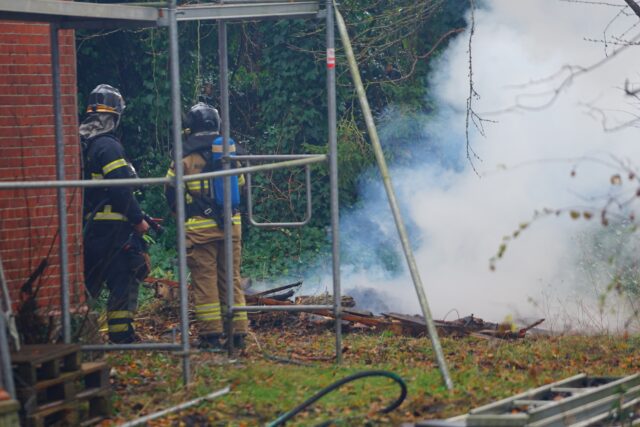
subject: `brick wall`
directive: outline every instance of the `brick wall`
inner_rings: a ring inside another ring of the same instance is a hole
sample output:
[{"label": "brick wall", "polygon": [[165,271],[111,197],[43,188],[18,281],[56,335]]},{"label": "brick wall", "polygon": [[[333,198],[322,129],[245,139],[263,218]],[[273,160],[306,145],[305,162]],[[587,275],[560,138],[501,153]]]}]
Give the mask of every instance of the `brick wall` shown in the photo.
[{"label": "brick wall", "polygon": [[[0,21],[0,181],[23,180],[55,180],[55,134],[52,89],[49,24]],[[0,253],[14,304],[19,300],[19,289],[44,258],[49,264],[34,285],[39,288],[38,300],[41,307],[58,308],[60,276],[57,203],[55,189],[20,190],[0,191]],[[76,78],[74,31],[60,31],[60,57],[65,148],[66,179],[80,179],[80,152],[77,133]],[[81,189],[67,189],[69,276],[72,306],[82,301]]]}]

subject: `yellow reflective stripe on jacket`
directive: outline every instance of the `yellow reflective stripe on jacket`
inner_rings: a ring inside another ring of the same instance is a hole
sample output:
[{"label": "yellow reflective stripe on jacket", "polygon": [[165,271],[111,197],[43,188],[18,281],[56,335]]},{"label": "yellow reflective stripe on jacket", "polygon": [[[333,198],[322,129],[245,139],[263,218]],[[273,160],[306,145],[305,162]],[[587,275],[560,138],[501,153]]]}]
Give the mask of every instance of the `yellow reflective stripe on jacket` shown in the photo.
[{"label": "yellow reflective stripe on jacket", "polygon": [[[212,152],[217,153],[223,153],[223,146],[222,144],[220,145],[212,145]],[[231,153],[235,153],[236,151],[235,145],[230,145],[229,148],[229,152]]]},{"label": "yellow reflective stripe on jacket", "polygon": [[[189,218],[184,225],[187,230],[196,230],[208,228],[217,228],[218,226],[215,220],[211,219],[197,218]],[[235,214],[232,218],[232,225],[241,225],[241,214]]]},{"label": "yellow reflective stripe on jacket", "polygon": [[202,191],[202,187],[201,182],[204,182],[204,190],[208,190],[209,188],[209,181],[188,181],[190,182],[186,182],[187,187],[189,190],[196,191]]},{"label": "yellow reflective stripe on jacket", "polygon": [[185,226],[186,230],[196,230],[210,228],[217,228],[218,226],[215,220],[211,219],[190,218],[186,221]]},{"label": "yellow reflective stripe on jacket", "polygon": [[116,212],[112,212],[112,205],[105,205],[102,211],[96,213],[93,219],[96,220],[107,220],[124,221],[128,221],[127,217],[120,213]]},{"label": "yellow reflective stripe on jacket", "polygon": [[94,220],[101,220],[122,221],[128,221],[128,219],[123,214],[117,213],[109,213],[99,212],[95,214]]},{"label": "yellow reflective stripe on jacket", "polygon": [[125,324],[112,324],[108,325],[108,330],[110,333],[127,332],[129,331],[130,327],[131,326],[127,323],[123,323]]},{"label": "yellow reflective stripe on jacket", "polygon": [[99,180],[104,179],[104,176],[101,174],[95,173],[91,173],[91,179],[94,180]]},{"label": "yellow reflective stripe on jacket", "polygon": [[173,169],[169,169],[166,174],[166,177],[171,178],[171,177],[175,177],[175,171],[174,173]]},{"label": "yellow reflective stripe on jacket", "polygon": [[103,174],[106,175],[114,170],[119,168],[122,167],[126,167],[128,164],[125,159],[121,158],[120,158],[102,167]]},{"label": "yellow reflective stripe on jacket", "polygon": [[245,179],[244,174],[242,174],[238,176],[238,185],[240,186],[244,186],[246,182]]},{"label": "yellow reflective stripe on jacket", "polygon": [[107,316],[108,320],[119,319],[132,319],[134,314],[130,311],[126,310],[122,310],[120,311],[109,311],[107,312]]}]

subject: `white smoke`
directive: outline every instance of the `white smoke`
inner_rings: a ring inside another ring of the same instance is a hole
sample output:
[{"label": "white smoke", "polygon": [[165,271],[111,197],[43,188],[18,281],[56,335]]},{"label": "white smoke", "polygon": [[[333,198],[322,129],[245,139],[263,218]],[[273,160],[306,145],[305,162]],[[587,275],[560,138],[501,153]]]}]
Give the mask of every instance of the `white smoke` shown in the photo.
[{"label": "white smoke", "polygon": [[[585,156],[609,159],[609,153],[623,159],[637,159],[640,152],[637,130],[631,127],[608,133],[587,103],[607,111],[608,127],[627,121],[636,110],[622,90],[625,80],[636,81],[640,63],[636,47],[627,49],[602,66],[578,76],[560,92],[552,104],[541,110],[512,108],[517,102],[532,108],[546,103],[568,74],[555,75],[566,65],[589,66],[620,47],[589,41],[622,34],[629,38],[639,33],[637,28],[623,34],[639,20],[635,16],[621,17],[611,23],[620,8],[552,0],[492,0],[475,13],[475,35],[473,41],[473,81],[481,98],[473,106],[478,115],[498,122],[485,124],[486,137],[472,130],[471,143],[481,160],[474,160],[475,172],[466,159],[464,135],[466,104],[469,91],[468,32],[452,42],[440,61],[430,86],[439,102],[437,118],[424,119],[423,140],[408,146],[418,161],[413,169],[394,168],[391,173],[413,240],[416,259],[434,318],[441,318],[454,309],[462,316],[472,314],[497,322],[507,315],[554,318],[556,328],[564,315],[588,317],[569,319],[575,322],[596,322],[597,314],[585,307],[600,290],[593,290],[578,270],[581,240],[575,237],[599,225],[593,222],[571,220],[568,215],[539,219],[511,243],[494,273],[489,268],[489,259],[495,255],[503,237],[531,219],[535,210],[585,206],[588,198],[607,194],[612,170],[592,162],[581,162],[574,178],[570,173],[577,161],[564,161]],[[363,190],[366,200],[363,210],[342,215],[343,247],[372,249],[385,241],[399,251],[398,240],[380,180]],[[375,288],[392,311],[421,313],[408,271],[393,276],[379,263],[362,269],[345,266],[341,277],[345,294],[356,288]],[[393,120],[379,121],[385,145],[394,144]],[[354,225],[365,218],[379,227],[367,233],[347,233]],[[331,290],[330,277],[322,277],[321,286]],[[580,314],[569,306],[583,307]],[[395,261],[404,266],[404,258]]]}]

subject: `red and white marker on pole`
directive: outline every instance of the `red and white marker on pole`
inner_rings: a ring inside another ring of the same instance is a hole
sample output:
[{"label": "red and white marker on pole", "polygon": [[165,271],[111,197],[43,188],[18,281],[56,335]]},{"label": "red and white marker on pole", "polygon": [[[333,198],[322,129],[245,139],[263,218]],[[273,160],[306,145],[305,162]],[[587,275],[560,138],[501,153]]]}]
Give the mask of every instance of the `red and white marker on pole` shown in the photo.
[{"label": "red and white marker on pole", "polygon": [[336,63],[335,50],[334,48],[328,48],[327,51],[327,68],[331,69],[334,68]]}]

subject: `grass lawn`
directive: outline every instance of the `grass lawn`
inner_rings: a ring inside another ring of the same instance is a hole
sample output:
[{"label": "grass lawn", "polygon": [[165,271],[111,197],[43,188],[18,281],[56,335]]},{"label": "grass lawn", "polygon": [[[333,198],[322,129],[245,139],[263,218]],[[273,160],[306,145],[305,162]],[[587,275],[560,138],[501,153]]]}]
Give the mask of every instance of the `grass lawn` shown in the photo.
[{"label": "grass lawn", "polygon": [[[212,392],[230,384],[232,391],[226,395],[192,408],[149,423],[150,426],[259,426],[273,420],[329,384],[350,374],[365,370],[387,370],[402,376],[408,387],[408,396],[402,405],[392,413],[384,416],[376,413],[396,398],[400,388],[388,378],[365,378],[346,385],[323,398],[308,410],[295,417],[287,426],[312,426],[331,419],[341,426],[389,426],[417,420],[447,417],[464,413],[475,407],[503,397],[580,373],[592,375],[623,376],[637,372],[640,365],[640,337],[586,336],[534,337],[511,341],[441,338],[443,348],[455,387],[451,393],[445,389],[428,339],[381,334],[355,333],[345,335],[343,342],[345,347],[344,362],[338,367],[331,359],[334,354],[334,335],[327,331],[314,333],[289,328],[259,331],[250,337],[247,349],[237,359],[229,361],[225,356],[199,353],[192,357],[193,382],[187,389],[182,386],[181,358],[168,353],[143,352],[111,353],[106,356],[113,368],[115,419],[109,425],[139,417]],[[305,366],[274,361],[264,355],[301,361]]]}]

